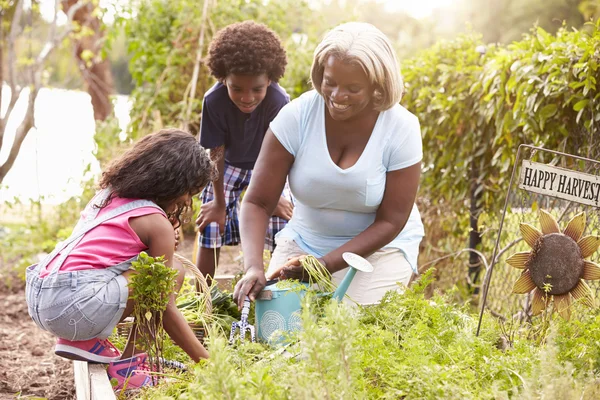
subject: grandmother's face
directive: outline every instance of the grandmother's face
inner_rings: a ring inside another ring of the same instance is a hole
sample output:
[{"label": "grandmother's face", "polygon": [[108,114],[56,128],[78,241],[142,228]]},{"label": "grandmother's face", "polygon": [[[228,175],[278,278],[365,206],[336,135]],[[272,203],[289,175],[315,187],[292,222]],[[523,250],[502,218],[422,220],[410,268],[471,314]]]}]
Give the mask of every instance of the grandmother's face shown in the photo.
[{"label": "grandmother's face", "polygon": [[369,112],[373,112],[373,107],[372,102],[374,89],[366,74],[358,63],[342,61],[334,56],[330,56],[324,66],[324,71],[321,89],[326,105],[330,115],[334,120],[341,121],[350,120]]}]

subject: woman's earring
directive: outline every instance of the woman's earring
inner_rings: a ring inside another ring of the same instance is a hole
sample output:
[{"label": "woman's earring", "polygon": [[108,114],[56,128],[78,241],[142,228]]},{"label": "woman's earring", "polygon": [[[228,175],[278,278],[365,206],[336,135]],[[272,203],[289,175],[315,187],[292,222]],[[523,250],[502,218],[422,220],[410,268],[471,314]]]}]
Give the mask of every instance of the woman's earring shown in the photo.
[{"label": "woman's earring", "polygon": [[378,102],[382,100],[383,96],[381,91],[377,89],[375,89],[373,93],[373,98]]}]

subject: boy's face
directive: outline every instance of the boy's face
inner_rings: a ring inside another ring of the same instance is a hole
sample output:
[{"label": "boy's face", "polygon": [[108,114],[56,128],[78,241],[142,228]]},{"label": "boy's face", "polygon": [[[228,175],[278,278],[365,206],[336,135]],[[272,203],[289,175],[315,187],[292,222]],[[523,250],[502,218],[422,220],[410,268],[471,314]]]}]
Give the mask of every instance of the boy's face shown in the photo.
[{"label": "boy's face", "polygon": [[267,89],[271,82],[266,74],[257,75],[245,75],[229,74],[223,82],[227,88],[229,97],[238,108],[244,113],[250,113],[254,111],[266,95]]}]

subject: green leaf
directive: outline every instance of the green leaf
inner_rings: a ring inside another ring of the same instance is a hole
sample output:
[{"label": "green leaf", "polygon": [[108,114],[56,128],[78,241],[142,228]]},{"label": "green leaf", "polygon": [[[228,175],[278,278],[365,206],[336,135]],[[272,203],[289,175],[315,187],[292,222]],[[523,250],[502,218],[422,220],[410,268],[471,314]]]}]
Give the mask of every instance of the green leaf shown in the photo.
[{"label": "green leaf", "polygon": [[573,106],[573,110],[575,111],[579,111],[586,107],[589,102],[589,99],[584,99],[579,101]]}]

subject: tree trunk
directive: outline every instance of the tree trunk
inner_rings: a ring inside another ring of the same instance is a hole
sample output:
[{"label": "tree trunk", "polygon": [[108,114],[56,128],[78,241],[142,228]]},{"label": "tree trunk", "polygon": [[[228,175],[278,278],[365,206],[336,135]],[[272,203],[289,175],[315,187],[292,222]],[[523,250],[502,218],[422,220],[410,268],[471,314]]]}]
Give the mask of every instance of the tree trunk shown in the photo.
[{"label": "tree trunk", "polygon": [[[78,38],[73,40],[74,44],[75,56],[77,60],[83,77],[86,83],[87,90],[91,97],[95,120],[104,120],[112,113],[113,109],[110,97],[114,92],[114,84],[109,61],[101,58],[101,54],[104,32],[101,20],[92,14],[96,6],[90,3],[79,9],[73,16],[73,20],[77,22],[81,28],[85,27],[91,30],[94,34],[86,35],[82,35]],[[65,13],[79,1],[77,0],[62,0],[61,2]]]},{"label": "tree trunk", "polygon": [[[17,157],[23,142],[29,131],[34,126],[34,107],[38,92],[38,87],[32,87],[29,92],[27,109],[24,118],[19,125],[16,131],[14,140],[7,159],[0,167],[0,184],[2,182],[13,165]],[[14,93],[10,96],[17,96],[21,93]]]},{"label": "tree trunk", "polygon": [[[481,202],[483,190],[478,190],[480,184],[479,179],[479,169],[477,166],[477,160],[473,160],[471,164],[471,175],[470,198],[470,221],[469,244],[469,248],[478,250],[482,241],[481,234],[478,229],[478,219],[481,212]],[[471,284],[476,284],[479,280],[481,265],[482,264],[480,258],[476,253],[470,252],[469,259],[469,267],[468,272],[470,279],[470,283],[469,287],[475,295],[479,292],[477,288],[473,288]]]}]

